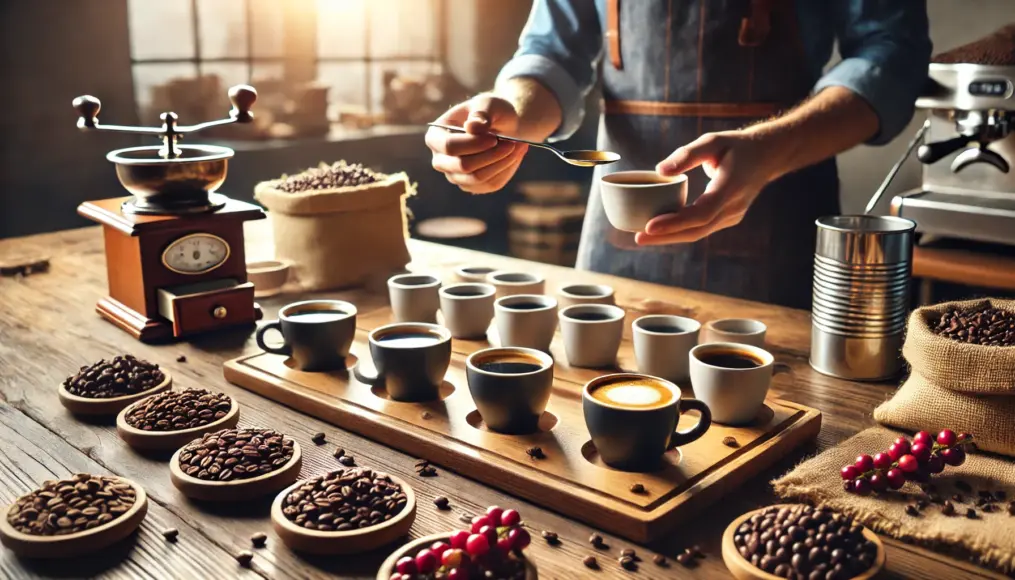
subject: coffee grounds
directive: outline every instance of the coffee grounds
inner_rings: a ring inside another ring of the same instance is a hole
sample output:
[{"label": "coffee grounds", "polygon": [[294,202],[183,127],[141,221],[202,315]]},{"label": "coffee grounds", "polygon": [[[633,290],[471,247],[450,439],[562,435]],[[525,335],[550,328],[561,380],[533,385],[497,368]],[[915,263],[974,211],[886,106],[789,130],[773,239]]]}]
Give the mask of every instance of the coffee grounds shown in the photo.
[{"label": "coffee grounds", "polygon": [[253,478],[279,469],[288,463],[294,454],[293,440],[272,429],[227,429],[205,435],[182,448],[179,458],[179,467],[188,475],[202,480],[213,481],[228,481]]},{"label": "coffee grounds", "polygon": [[360,164],[350,164],[342,160],[330,165],[322,165],[291,176],[285,176],[275,187],[287,193],[296,193],[315,190],[334,189],[344,187],[350,187],[368,184],[383,180],[388,176],[369,169]]},{"label": "coffee grounds", "polygon": [[970,311],[963,311],[953,307],[944,312],[936,322],[932,324],[931,329],[934,333],[957,341],[988,346],[1015,346],[1015,312],[1004,311],[986,304],[977,309]]},{"label": "coffee grounds", "polygon": [[11,508],[7,516],[8,523],[17,530],[26,534],[47,536],[72,534],[95,528],[120,518],[132,507],[136,499],[136,493],[131,485],[117,478],[78,473],[69,479],[45,482],[41,488],[19,498]]},{"label": "coffee grounds", "polygon": [[137,358],[129,354],[114,357],[110,362],[103,359],[89,366],[82,366],[77,374],[66,379],[63,384],[67,391],[74,395],[89,398],[112,398],[140,393],[159,385],[166,377],[157,365]]},{"label": "coffee grounds", "polygon": [[215,393],[202,389],[189,389],[182,391],[170,391],[157,394],[143,400],[134,406],[125,417],[127,424],[135,428],[146,431],[173,431],[200,427],[221,419],[227,415],[232,405],[230,397],[222,393]]},{"label": "coffee grounds", "polygon": [[967,63],[984,65],[1015,66],[1015,23],[1005,26],[991,34],[975,41],[937,55],[932,58],[932,62],[946,64]]},{"label": "coffee grounds", "polygon": [[285,498],[283,512],[287,519],[307,529],[325,531],[344,531],[369,527],[388,521],[401,512],[407,504],[407,496],[399,484],[395,483],[389,475],[364,468],[333,471],[308,480]]}]

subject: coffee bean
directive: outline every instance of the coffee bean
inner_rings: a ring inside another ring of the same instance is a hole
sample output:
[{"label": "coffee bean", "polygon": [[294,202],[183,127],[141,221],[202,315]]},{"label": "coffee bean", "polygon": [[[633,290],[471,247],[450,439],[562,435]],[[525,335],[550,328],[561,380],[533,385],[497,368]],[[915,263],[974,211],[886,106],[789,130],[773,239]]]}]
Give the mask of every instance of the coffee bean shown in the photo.
[{"label": "coffee bean", "polygon": [[401,512],[407,504],[407,495],[389,475],[364,468],[357,468],[336,470],[308,480],[293,491],[283,500],[283,514],[296,524],[308,529],[324,531],[341,531],[371,527],[390,520]]},{"label": "coffee bean", "polygon": [[630,492],[637,494],[643,494],[647,492],[643,484],[639,483],[635,483],[630,486]]},{"label": "coffee bean", "polygon": [[168,528],[162,531],[163,538],[170,542],[174,542],[178,539],[179,531],[175,528]]},{"label": "coffee bean", "polygon": [[430,465],[427,465],[418,470],[417,474],[423,477],[433,477],[438,475],[438,473],[434,467]]},{"label": "coffee bean", "polygon": [[326,434],[322,432],[317,432],[312,437],[312,442],[318,445],[323,445],[326,441]]},{"label": "coffee bean", "polygon": [[727,446],[732,448],[736,448],[740,446],[736,438],[732,436],[727,436],[723,438],[722,443]]},{"label": "coffee bean", "polygon": [[345,455],[345,450],[342,448],[338,448],[334,451],[333,456],[337,459],[338,459]]},{"label": "coffee bean", "polygon": [[141,393],[159,385],[166,377],[157,365],[127,354],[113,358],[110,362],[103,359],[89,366],[82,366],[77,374],[64,380],[63,385],[70,394],[88,398],[110,398]]},{"label": "coffee bean", "polygon": [[353,456],[349,455],[344,455],[338,458],[338,462],[344,466],[351,467],[355,465],[355,460]]},{"label": "coffee bean", "polygon": [[653,558],[653,563],[658,566],[663,567],[667,567],[668,563],[667,559],[663,555],[656,554]]},{"label": "coffee bean", "polygon": [[541,447],[537,446],[533,446],[526,449],[526,453],[530,458],[535,459],[545,459],[545,455]]},{"label": "coffee bean", "polygon": [[547,531],[543,530],[541,534],[544,539],[548,544],[553,545],[558,545],[560,542],[557,532]]},{"label": "coffee bean", "polygon": [[185,363],[187,362],[187,358],[185,355],[181,354],[176,358],[176,362],[181,363]]},{"label": "coffee bean", "polygon": [[250,539],[253,546],[259,548],[264,546],[267,540],[267,535],[262,532],[258,532],[251,535]]},{"label": "coffee bean", "polygon": [[939,335],[958,341],[982,345],[1007,347],[1015,346],[1015,312],[1009,312],[986,305],[977,309],[969,311],[962,311],[952,308],[945,312],[932,326],[932,331]]},{"label": "coffee bean", "polygon": [[949,501],[945,501],[941,511],[945,515],[955,515],[955,510],[954,505]]},{"label": "coffee bean", "polygon": [[693,556],[685,552],[680,554],[676,558],[677,562],[686,567],[690,566],[693,560]]},{"label": "coffee bean", "polygon": [[630,557],[636,561],[640,561],[640,558],[638,558],[634,549],[627,548],[621,551],[621,557]]},{"label": "coffee bean", "polygon": [[421,414],[421,418],[424,420],[428,420],[432,418],[434,416],[428,411],[423,411]]},{"label": "coffee bean", "polygon": [[360,164],[350,164],[342,160],[330,165],[322,164],[316,168],[311,168],[297,174],[285,177],[274,186],[278,189],[288,193],[296,193],[314,190],[331,189],[369,184],[385,179],[386,175],[372,171]]},{"label": "coffee bean", "polygon": [[179,457],[179,466],[186,474],[199,479],[211,481],[228,481],[251,478],[275,471],[286,465],[294,454],[294,443],[292,439],[272,429],[225,429],[205,435],[182,448]]},{"label": "coffee bean", "polygon": [[434,503],[437,508],[441,510],[450,510],[449,502],[449,498],[443,496],[439,496],[434,499]]},{"label": "coffee bean", "polygon": [[590,555],[584,558],[583,563],[587,568],[592,569],[598,569],[598,562],[594,556]]},{"label": "coffee bean", "polygon": [[966,512],[966,517],[970,519],[975,519],[979,516],[974,508],[968,508]]},{"label": "coffee bean", "polygon": [[126,422],[132,427],[145,431],[172,431],[200,427],[226,417],[232,407],[232,398],[222,393],[215,393],[202,389],[188,389],[181,391],[171,391],[160,393],[144,399],[130,408],[125,417]]},{"label": "coffee bean", "polygon": [[589,541],[590,545],[596,548],[600,548],[604,545],[602,536],[596,533],[590,534]]},{"label": "coffee bean", "polygon": [[235,558],[240,565],[245,567],[249,566],[254,556],[252,552],[244,550],[245,551],[241,551],[235,555]]},{"label": "coffee bean", "polygon": [[26,534],[47,536],[77,533],[113,521],[129,511],[136,499],[136,490],[118,478],[79,473],[70,479],[44,482],[42,487],[18,498],[7,513],[7,522],[17,530]]},{"label": "coffee bean", "polygon": [[618,559],[620,566],[627,570],[632,571],[637,570],[637,565],[633,558],[624,556]]},{"label": "coffee bean", "polygon": [[912,505],[906,505],[905,510],[906,514],[907,514],[911,516],[918,516],[919,512],[916,506]]}]

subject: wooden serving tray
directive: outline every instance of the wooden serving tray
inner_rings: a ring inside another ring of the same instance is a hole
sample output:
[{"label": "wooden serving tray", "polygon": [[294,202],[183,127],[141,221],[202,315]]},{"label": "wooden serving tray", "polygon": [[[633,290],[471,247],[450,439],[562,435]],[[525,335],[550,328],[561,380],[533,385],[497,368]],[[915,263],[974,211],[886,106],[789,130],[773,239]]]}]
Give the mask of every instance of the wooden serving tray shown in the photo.
[{"label": "wooden serving tray", "polygon": [[[666,455],[662,469],[652,473],[632,473],[611,469],[599,460],[584,423],[580,394],[585,380],[606,372],[568,367],[558,335],[551,349],[556,361],[553,393],[538,433],[518,437],[490,432],[483,424],[468,391],[464,362],[469,353],[489,345],[486,341],[454,341],[452,359],[439,402],[401,403],[389,399],[383,389],[358,382],[352,372],[307,373],[294,369],[285,357],[260,352],[225,362],[224,375],[228,381],[293,408],[579,520],[638,542],[649,542],[785,456],[792,449],[816,437],[820,429],[821,412],[792,402],[770,399],[754,424],[737,428],[714,424],[702,438]],[[367,345],[368,330],[391,321],[388,308],[358,318],[359,329],[352,349],[360,364],[371,366]],[[618,355],[619,369],[635,369],[632,345],[626,337]],[[525,450],[538,445],[547,457],[533,460]],[[681,430],[697,421],[696,414],[680,418]],[[734,436],[740,446],[733,448],[722,443],[725,437]],[[631,492],[633,483],[643,484],[646,493]]]}]

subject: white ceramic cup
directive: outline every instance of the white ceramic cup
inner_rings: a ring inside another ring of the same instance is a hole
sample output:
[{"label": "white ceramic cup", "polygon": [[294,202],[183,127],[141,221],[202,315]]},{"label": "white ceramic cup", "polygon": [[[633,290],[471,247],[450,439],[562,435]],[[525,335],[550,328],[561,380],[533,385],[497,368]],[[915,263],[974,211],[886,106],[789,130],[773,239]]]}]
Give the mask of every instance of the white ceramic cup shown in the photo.
[{"label": "white ceramic cup", "polygon": [[496,298],[523,294],[532,295],[540,295],[544,293],[545,281],[542,276],[526,272],[502,271],[496,271],[488,274],[486,282],[496,287]]},{"label": "white ceramic cup", "polygon": [[557,298],[559,306],[562,309],[578,304],[604,304],[611,305],[615,304],[614,295],[614,289],[610,286],[598,284],[571,284],[559,288],[557,292]]},{"label": "white ceramic cup", "polygon": [[[731,425],[741,425],[753,422],[762,406],[772,381],[774,358],[769,352],[759,347],[738,343],[709,343],[696,346],[689,353],[690,374],[691,382],[696,398],[704,402],[711,409],[713,422]],[[758,365],[751,368],[734,368],[703,362],[709,355],[740,353],[754,360]]]},{"label": "white ceramic cup", "polygon": [[402,274],[391,277],[388,281],[389,297],[395,322],[405,322],[436,323],[436,312],[439,307],[439,290],[441,283],[439,279],[431,275],[419,274]]},{"label": "white ceramic cup", "polygon": [[725,342],[751,345],[761,348],[765,347],[765,338],[768,326],[758,320],[738,318],[728,318],[709,321],[703,325],[700,335],[699,344],[718,342]]},{"label": "white ceramic cup", "polygon": [[480,283],[463,283],[442,287],[439,292],[440,306],[444,321],[444,326],[448,328],[454,338],[467,339],[484,338],[494,315],[495,288],[491,285]]},{"label": "white ceramic cup", "polygon": [[616,358],[622,338],[625,311],[617,306],[598,304],[578,304],[562,309],[559,313],[560,327],[567,359],[570,365],[577,367],[598,368],[613,366],[616,362]]},{"label": "white ceramic cup", "polygon": [[455,270],[455,277],[462,282],[485,283],[489,274],[496,271],[496,268],[483,266],[463,266]]},{"label": "white ceramic cup", "polygon": [[509,346],[531,348],[548,353],[557,325],[557,303],[555,299],[543,295],[523,294],[500,298],[495,301],[495,322],[501,347]]},{"label": "white ceramic cup", "polygon": [[685,382],[689,379],[688,354],[697,344],[701,324],[693,319],[672,315],[647,315],[636,319],[632,325],[633,342],[638,370],[641,373],[659,377],[676,383]]},{"label": "white ceramic cup", "polygon": [[678,211],[686,205],[688,191],[687,176],[683,175],[672,177],[664,177],[653,171],[621,171],[601,176],[599,183],[600,195],[608,219],[615,229],[630,232],[642,232],[649,221],[657,216]]}]

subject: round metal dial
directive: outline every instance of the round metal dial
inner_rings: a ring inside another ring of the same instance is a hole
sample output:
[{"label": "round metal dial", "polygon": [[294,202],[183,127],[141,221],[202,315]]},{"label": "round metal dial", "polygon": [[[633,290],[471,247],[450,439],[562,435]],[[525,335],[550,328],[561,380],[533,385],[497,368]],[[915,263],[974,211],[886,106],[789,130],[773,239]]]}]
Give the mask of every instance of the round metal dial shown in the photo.
[{"label": "round metal dial", "polygon": [[222,265],[230,255],[230,248],[227,242],[221,238],[212,234],[204,233],[196,233],[179,238],[170,244],[163,253],[162,258],[163,264],[171,271],[182,274],[194,275],[208,272]]}]

